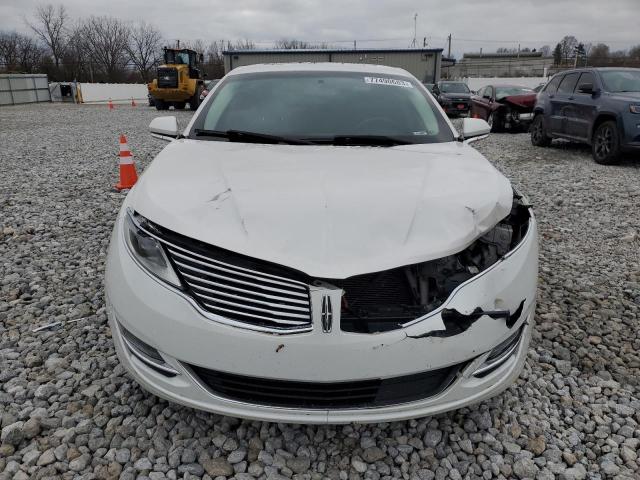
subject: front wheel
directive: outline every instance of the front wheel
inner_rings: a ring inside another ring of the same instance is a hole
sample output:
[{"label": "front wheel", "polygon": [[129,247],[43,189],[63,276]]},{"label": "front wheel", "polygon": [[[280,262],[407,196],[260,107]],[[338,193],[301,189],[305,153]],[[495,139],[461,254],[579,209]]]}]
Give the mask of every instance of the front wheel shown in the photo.
[{"label": "front wheel", "polygon": [[491,128],[491,132],[498,132],[502,129],[501,120],[499,115],[497,111],[494,111],[488,114],[487,122]]},{"label": "front wheel", "polygon": [[170,107],[169,106],[165,101],[158,99],[154,99],[154,103],[157,110],[166,110]]},{"label": "front wheel", "polygon": [[195,92],[193,96],[189,99],[190,110],[194,111],[197,110],[200,104],[200,97],[202,93],[203,88],[202,87],[198,87]]},{"label": "front wheel", "polygon": [[592,141],[592,152],[594,160],[598,163],[607,165],[616,163],[619,159],[621,151],[617,123],[610,120],[602,123],[595,130]]},{"label": "front wheel", "polygon": [[534,118],[533,122],[531,126],[531,141],[532,145],[540,147],[546,147],[550,146],[552,139],[547,135],[542,114],[537,114]]}]

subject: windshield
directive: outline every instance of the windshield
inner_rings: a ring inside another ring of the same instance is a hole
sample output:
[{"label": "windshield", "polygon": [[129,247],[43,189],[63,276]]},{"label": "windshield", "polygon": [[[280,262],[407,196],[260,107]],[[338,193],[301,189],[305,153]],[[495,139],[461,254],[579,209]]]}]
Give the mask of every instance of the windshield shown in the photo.
[{"label": "windshield", "polygon": [[508,87],[496,87],[496,99],[499,100],[509,96],[518,95],[523,95],[528,94],[535,93],[533,89],[527,88],[525,87],[512,86]]},{"label": "windshield", "polygon": [[454,140],[453,132],[418,83],[403,77],[377,76],[365,73],[323,72],[270,72],[266,73],[246,74],[228,77],[215,92],[213,99],[207,103],[195,122],[191,132],[192,138],[211,140],[229,140],[218,136],[197,136],[197,132],[208,131],[224,132],[237,131],[314,141],[327,141],[337,137],[354,136],[377,136],[392,137],[406,143],[424,143],[445,142]]},{"label": "windshield", "polygon": [[640,92],[640,69],[638,70],[628,70],[606,71],[599,71],[602,78],[605,90],[609,92]]},{"label": "windshield", "polygon": [[455,83],[450,83],[441,83],[439,86],[439,90],[443,93],[469,93],[470,91],[466,84],[457,82]]}]

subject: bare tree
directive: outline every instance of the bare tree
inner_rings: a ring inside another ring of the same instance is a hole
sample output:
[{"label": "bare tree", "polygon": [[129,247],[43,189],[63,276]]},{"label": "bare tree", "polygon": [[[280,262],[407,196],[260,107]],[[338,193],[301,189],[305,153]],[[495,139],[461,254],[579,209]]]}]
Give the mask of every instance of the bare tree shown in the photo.
[{"label": "bare tree", "polygon": [[629,50],[629,57],[633,59],[640,59],[640,45],[636,45]]},{"label": "bare tree", "polygon": [[578,45],[578,41],[577,41],[576,37],[567,35],[560,41],[560,45],[561,49],[562,57],[566,63],[575,56],[575,50]]},{"label": "bare tree", "polygon": [[251,50],[256,48],[253,41],[247,39],[237,40],[237,41],[233,43],[227,40],[227,42],[225,50]]},{"label": "bare tree", "polygon": [[602,60],[608,58],[610,54],[610,47],[603,43],[599,43],[591,48],[590,52],[590,56],[591,60],[596,61]]},{"label": "bare tree", "polygon": [[313,48],[313,45],[308,42],[294,39],[282,39],[275,42],[274,47],[277,49],[308,49]]},{"label": "bare tree", "polygon": [[93,74],[93,67],[90,56],[90,50],[83,33],[84,23],[78,22],[70,31],[68,45],[62,60],[64,73],[64,77],[69,80],[73,79],[81,81],[94,81]]},{"label": "bare tree", "polygon": [[547,57],[551,56],[551,47],[548,45],[544,45],[538,50],[543,53],[542,54],[543,57]]},{"label": "bare tree", "polygon": [[152,68],[158,65],[160,56],[162,37],[161,33],[153,26],[144,22],[140,22],[131,28],[129,39],[127,46],[127,52],[131,61],[135,66],[144,82],[148,82],[150,77],[150,72]]},{"label": "bare tree", "polygon": [[224,74],[224,59],[223,52],[225,49],[225,40],[212,41],[205,50],[205,63],[204,68],[209,78],[221,78]]},{"label": "bare tree", "polygon": [[64,5],[59,5],[57,8],[50,4],[37,7],[34,16],[33,22],[27,22],[31,29],[37,36],[49,49],[54,60],[56,68],[59,68],[61,60],[67,47],[67,33],[66,29],[68,21],[68,17]]},{"label": "bare tree", "polygon": [[15,32],[0,32],[0,63],[5,71],[12,71],[16,69],[19,61],[19,49],[20,35]]},{"label": "bare tree", "polygon": [[204,41],[200,39],[195,40],[180,42],[181,48],[185,48],[193,50],[197,52],[198,53],[202,53],[205,51],[206,47]]},{"label": "bare tree", "polygon": [[24,35],[18,35],[18,64],[21,71],[28,73],[33,73],[37,71],[46,53],[43,48],[32,37]]},{"label": "bare tree", "polygon": [[102,71],[106,80],[112,82],[118,81],[123,75],[123,71],[127,63],[128,59],[127,51],[130,33],[127,25],[121,21],[113,17],[102,16],[100,17],[93,16],[84,21],[81,31],[84,40],[86,44],[93,63]]}]

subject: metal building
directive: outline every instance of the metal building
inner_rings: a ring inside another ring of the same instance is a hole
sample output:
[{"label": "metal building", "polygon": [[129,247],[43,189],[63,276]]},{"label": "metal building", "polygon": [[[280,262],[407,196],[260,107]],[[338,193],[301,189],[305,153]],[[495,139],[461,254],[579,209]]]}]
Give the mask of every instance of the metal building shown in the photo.
[{"label": "metal building", "polygon": [[413,48],[411,49],[313,49],[265,50],[232,50],[223,52],[225,73],[237,67],[256,64],[310,62],[326,62],[377,64],[402,68],[410,72],[419,80],[426,83],[436,83],[440,78],[443,49],[423,49]]}]

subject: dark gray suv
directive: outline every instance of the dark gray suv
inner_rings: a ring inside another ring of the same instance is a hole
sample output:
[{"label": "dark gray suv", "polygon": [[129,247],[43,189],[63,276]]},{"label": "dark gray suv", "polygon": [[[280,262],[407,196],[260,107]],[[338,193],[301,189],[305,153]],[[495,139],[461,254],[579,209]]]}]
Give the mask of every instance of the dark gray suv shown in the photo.
[{"label": "dark gray suv", "polygon": [[534,118],[531,129],[531,140],[534,146],[549,146],[553,138],[563,138],[586,143],[592,146],[593,156],[596,162],[603,164],[611,164],[616,162],[623,151],[634,151],[640,154],[640,69],[628,68],[582,68],[563,72],[555,75],[538,94],[534,112]]}]

